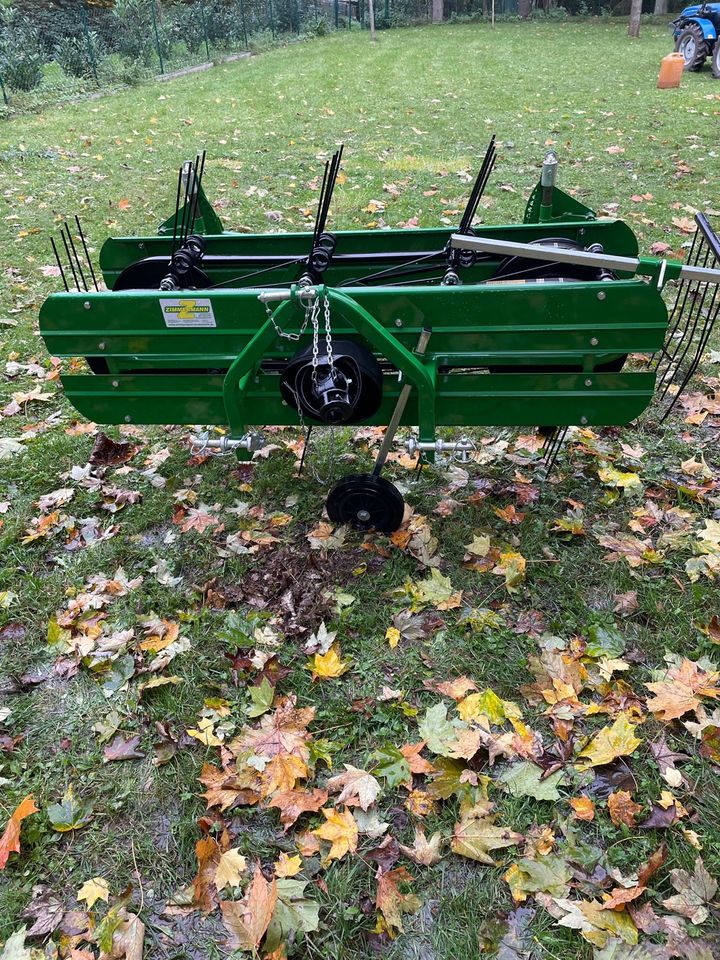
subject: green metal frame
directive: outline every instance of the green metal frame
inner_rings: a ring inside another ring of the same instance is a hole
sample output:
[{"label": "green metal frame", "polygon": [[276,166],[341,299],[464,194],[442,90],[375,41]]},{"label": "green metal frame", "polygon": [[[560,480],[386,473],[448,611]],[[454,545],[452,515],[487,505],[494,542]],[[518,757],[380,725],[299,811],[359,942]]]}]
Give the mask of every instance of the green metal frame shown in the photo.
[{"label": "green metal frame", "polygon": [[[461,286],[435,284],[338,286],[381,270],[384,257],[444,250],[452,230],[338,231],[336,254],[373,254],[373,261],[362,268],[342,258],[328,268],[321,291],[329,300],[334,339],[361,340],[385,365],[382,403],[370,424],[388,424],[403,381],[414,387],[402,419],[404,425],[419,425],[420,440],[433,441],[437,426],[624,425],[639,415],[652,400],[655,374],[626,367],[611,373],[602,367],[629,354],[654,354],[662,349],[668,326],[667,310],[658,285],[627,274],[609,282],[505,283],[490,280],[498,260],[463,269]],[[250,235],[226,232],[201,189],[195,230],[206,234],[206,256],[232,258],[275,256],[291,261],[272,275],[273,284],[286,284],[292,292],[269,319],[258,297],[262,282],[251,265],[206,267],[212,288],[190,292],[188,298],[210,301],[215,326],[179,328],[165,326],[161,301],[180,296],[150,289],[54,294],[41,307],[40,328],[50,353],[62,357],[103,358],[108,373],[66,375],[61,378],[69,399],[82,414],[100,423],[218,424],[228,428],[231,437],[241,437],[250,425],[298,425],[299,415],[284,403],[279,390],[279,370],[296,352],[310,344],[310,333],[293,342],[278,335],[276,325],[288,333],[301,330],[305,309],[294,284],[301,268],[294,261],[308,254],[308,234]],[[636,257],[638,241],[622,221],[597,220],[592,210],[556,188],[551,209],[542,209],[537,188],[529,200],[523,224],[483,227],[483,236],[526,242],[554,236],[602,244],[607,254]],[[100,266],[110,287],[126,268],[149,256],[169,257],[175,218],[163,222],[157,237],[109,239],[102,248]],[[422,358],[413,352],[422,328],[432,328],[428,350]],[[643,272],[658,276],[661,261],[642,260]],[[680,264],[666,264],[664,280],[676,275]]]}]

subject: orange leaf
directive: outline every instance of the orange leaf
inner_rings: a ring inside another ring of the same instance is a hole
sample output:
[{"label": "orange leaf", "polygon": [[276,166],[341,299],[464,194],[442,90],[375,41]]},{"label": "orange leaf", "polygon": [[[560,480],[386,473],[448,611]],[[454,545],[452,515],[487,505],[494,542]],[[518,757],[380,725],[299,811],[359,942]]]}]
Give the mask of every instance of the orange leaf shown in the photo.
[{"label": "orange leaf", "polygon": [[591,798],[584,795],[583,796],[571,798],[570,803],[573,809],[575,818],[580,820],[591,821],[595,819],[595,805]]},{"label": "orange leaf", "polygon": [[29,794],[20,803],[11,816],[0,839],[0,870],[4,870],[11,852],[20,852],[20,829],[22,821],[27,817],[39,811],[35,805],[33,795]]},{"label": "orange leaf", "polygon": [[317,812],[328,799],[328,791],[316,788],[311,792],[300,790],[289,790],[277,792],[268,803],[268,807],[278,808],[280,812],[280,818],[286,832],[295,822],[303,812]]},{"label": "orange leaf", "polygon": [[270,924],[277,900],[277,890],[275,878],[269,884],[261,872],[260,863],[256,863],[253,878],[243,898],[239,901],[222,901],[221,906],[224,924],[231,936],[230,948],[252,952],[256,951]]},{"label": "orange leaf", "polygon": [[608,797],[608,808],[612,822],[617,826],[623,824],[632,828],[636,827],[635,816],[642,810],[642,806],[633,801],[630,792],[621,790],[611,793]]}]

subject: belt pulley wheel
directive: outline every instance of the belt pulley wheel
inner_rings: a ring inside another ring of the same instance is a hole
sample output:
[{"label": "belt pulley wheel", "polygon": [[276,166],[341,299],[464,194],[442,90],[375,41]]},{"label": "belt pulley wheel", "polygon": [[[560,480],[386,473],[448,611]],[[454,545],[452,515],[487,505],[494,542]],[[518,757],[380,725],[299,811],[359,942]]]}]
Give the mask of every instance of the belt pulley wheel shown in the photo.
[{"label": "belt pulley wheel", "polygon": [[398,529],[402,522],[404,511],[404,502],[402,496],[394,485],[383,477],[372,474],[350,474],[340,479],[331,489],[326,502],[327,513],[333,523],[346,524],[357,530],[364,531],[374,530],[385,533],[390,533]]}]

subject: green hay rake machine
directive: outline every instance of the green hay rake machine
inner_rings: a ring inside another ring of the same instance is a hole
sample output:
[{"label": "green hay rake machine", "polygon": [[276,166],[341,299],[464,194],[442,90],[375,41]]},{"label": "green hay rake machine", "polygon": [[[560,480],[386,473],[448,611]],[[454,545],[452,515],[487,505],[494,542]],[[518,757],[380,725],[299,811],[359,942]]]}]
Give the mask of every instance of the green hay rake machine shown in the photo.
[{"label": "green hay rake machine", "polygon": [[[264,442],[253,425],[388,425],[373,472],[344,476],[328,493],[329,518],[362,529],[395,530],[403,520],[403,497],[380,473],[400,426],[418,426],[408,443],[411,452],[465,454],[474,448],[471,440],[442,441],[436,429],[482,426],[540,427],[546,438],[545,467],[549,472],[569,425],[625,425],[641,414],[657,393],[665,417],[688,384],[706,348],[719,311],[720,242],[702,214],[686,263],[639,256],[634,232],[621,220],[603,219],[556,186],[557,157],[548,153],[521,224],[473,227],[474,217],[497,156],[492,138],[457,229],[328,231],[327,221],[343,150],[326,163],[314,230],[310,233],[248,235],[224,230],[202,187],[205,155],[183,165],[178,175],[175,211],[154,236],[107,239],[99,256],[106,289],[100,290],[79,220],[52,243],[66,291],[51,295],[42,306],[39,325],[49,351],[60,357],[86,357],[89,372],[61,377],[68,399],[83,416],[102,424],[199,424],[225,427],[226,434],[206,441],[210,449],[233,449],[246,458]],[[675,303],[669,311],[662,293],[672,284]]]}]

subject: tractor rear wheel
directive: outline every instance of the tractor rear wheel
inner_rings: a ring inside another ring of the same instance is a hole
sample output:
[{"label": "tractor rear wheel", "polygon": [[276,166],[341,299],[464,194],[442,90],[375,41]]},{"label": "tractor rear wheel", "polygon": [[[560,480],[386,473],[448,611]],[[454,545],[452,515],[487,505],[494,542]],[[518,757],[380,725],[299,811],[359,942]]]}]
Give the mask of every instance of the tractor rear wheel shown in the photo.
[{"label": "tractor rear wheel", "polygon": [[720,79],[720,41],[716,40],[713,51],[712,58],[712,73],[715,78]]},{"label": "tractor rear wheel", "polygon": [[690,23],[682,30],[677,39],[675,47],[676,51],[682,53],[685,61],[685,70],[695,72],[701,69],[710,51],[708,44],[699,25],[695,23]]}]

